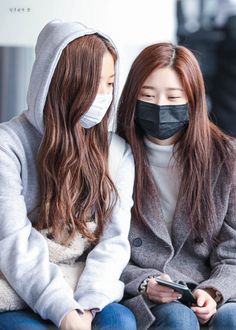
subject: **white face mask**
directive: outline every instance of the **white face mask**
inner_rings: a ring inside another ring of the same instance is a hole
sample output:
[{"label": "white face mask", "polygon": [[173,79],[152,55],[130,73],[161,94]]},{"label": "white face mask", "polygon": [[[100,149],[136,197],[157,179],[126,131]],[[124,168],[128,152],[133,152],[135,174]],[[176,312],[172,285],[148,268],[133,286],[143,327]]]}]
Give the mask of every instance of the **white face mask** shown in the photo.
[{"label": "white face mask", "polygon": [[80,119],[80,121],[81,125],[85,128],[90,128],[96,125],[101,122],[107,111],[112,101],[113,97],[112,93],[108,93],[110,94],[97,94],[90,108]]}]

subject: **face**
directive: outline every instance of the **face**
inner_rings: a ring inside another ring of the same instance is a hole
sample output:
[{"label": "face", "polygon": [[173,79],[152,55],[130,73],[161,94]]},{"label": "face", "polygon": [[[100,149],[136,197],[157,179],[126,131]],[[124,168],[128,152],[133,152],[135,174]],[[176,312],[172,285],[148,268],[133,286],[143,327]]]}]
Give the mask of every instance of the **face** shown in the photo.
[{"label": "face", "polygon": [[100,81],[98,89],[98,94],[108,94],[112,93],[114,85],[115,73],[115,67],[114,60],[111,54],[107,51],[104,55],[103,58],[101,74]]},{"label": "face", "polygon": [[100,123],[103,119],[112,101],[113,96],[112,91],[113,93],[114,79],[115,74],[114,61],[112,55],[108,52],[106,52],[103,57],[102,67],[99,85],[97,94],[93,104],[90,108],[80,119],[81,124],[84,128],[88,129]]},{"label": "face", "polygon": [[[138,96],[138,100],[155,104],[160,105],[175,105],[186,104],[188,101],[182,86],[179,78],[176,72],[170,67],[159,69],[155,69],[148,77],[145,81],[142,87]],[[149,136],[147,137],[155,143],[165,145],[174,144],[180,133],[176,133],[176,134],[165,140],[160,140],[156,138]]]}]

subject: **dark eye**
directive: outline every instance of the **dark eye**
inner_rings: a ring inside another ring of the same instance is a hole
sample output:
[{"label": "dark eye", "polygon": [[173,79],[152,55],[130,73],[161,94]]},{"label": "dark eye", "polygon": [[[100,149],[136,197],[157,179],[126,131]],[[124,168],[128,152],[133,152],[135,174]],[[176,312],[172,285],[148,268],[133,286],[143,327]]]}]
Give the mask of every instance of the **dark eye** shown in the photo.
[{"label": "dark eye", "polygon": [[143,94],[142,96],[147,98],[151,98],[155,96],[148,94]]},{"label": "dark eye", "polygon": [[169,96],[168,98],[172,100],[179,99],[181,97],[177,96]]}]

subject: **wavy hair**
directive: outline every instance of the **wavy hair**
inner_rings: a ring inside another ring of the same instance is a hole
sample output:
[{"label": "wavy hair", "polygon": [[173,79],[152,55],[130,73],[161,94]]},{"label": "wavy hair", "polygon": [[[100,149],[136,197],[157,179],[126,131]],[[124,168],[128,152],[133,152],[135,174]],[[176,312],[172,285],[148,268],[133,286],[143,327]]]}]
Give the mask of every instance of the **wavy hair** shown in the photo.
[{"label": "wavy hair", "polygon": [[142,51],[135,60],[131,68],[120,99],[118,113],[118,122],[117,129],[119,134],[128,141],[131,146],[134,156],[136,171],[133,214],[134,218],[141,223],[146,223],[145,213],[147,209],[154,209],[158,196],[158,190],[155,185],[150,169],[144,143],[144,133],[135,122],[135,106],[139,93],[144,82],[154,69],[169,67],[173,68],[179,77],[188,100],[189,106],[189,125],[182,133],[174,147],[175,157],[182,174],[182,178],[179,196],[185,201],[187,216],[194,237],[198,236],[200,231],[210,241],[215,239],[211,237],[216,227],[216,218],[213,195],[213,183],[217,174],[217,169],[221,168],[225,176],[230,179],[232,173],[233,159],[233,148],[229,138],[209,120],[205,100],[205,89],[202,74],[198,62],[190,50],[181,46],[175,46],[170,43],[160,43],[149,46]]},{"label": "wavy hair", "polygon": [[[108,121],[110,108],[101,123],[89,129],[84,129],[81,125],[79,119],[90,107],[97,93],[102,67],[103,56],[108,51],[112,56],[115,63],[117,56],[115,50],[107,40],[96,34],[84,36],[74,40],[66,46],[62,53],[52,78],[49,89],[44,109],[44,133],[38,156],[39,176],[41,200],[39,220],[37,224],[38,229],[48,228],[51,236],[67,245],[78,231],[90,241],[96,243],[103,231],[106,222],[110,219],[113,208],[117,198],[117,193],[108,171]],[[97,225],[95,232],[89,230],[87,225],[90,220],[95,220]]]}]

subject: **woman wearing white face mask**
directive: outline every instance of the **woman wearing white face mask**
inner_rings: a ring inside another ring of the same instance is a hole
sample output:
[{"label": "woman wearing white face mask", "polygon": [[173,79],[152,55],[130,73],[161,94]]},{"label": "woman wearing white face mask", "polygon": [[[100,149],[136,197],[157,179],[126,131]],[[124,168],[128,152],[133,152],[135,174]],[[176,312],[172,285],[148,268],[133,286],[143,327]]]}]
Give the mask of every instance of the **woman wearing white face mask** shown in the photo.
[{"label": "woman wearing white face mask", "polygon": [[[39,35],[36,47],[36,59],[32,72],[28,95],[28,110],[12,120],[0,125],[0,248],[1,252],[0,265],[0,294],[9,304],[0,303],[0,329],[47,329],[51,321],[62,330],[72,329],[136,329],[134,316],[128,309],[116,303],[123,296],[123,285],[118,279],[129,258],[128,236],[134,172],[132,155],[129,147],[124,141],[113,134],[108,135],[108,124],[111,120],[113,91],[117,53],[113,44],[108,37],[79,23],[70,23],[54,21],[46,25]],[[112,142],[115,137],[121,155],[118,166],[109,158],[108,168],[108,153],[112,155],[109,145],[109,137]],[[72,275],[71,267],[76,265],[83,260],[87,261],[71,284],[66,282]],[[12,287],[19,296],[12,302],[13,295]],[[7,311],[21,308],[26,308],[22,311]],[[114,164],[117,169],[114,173]]]}]

